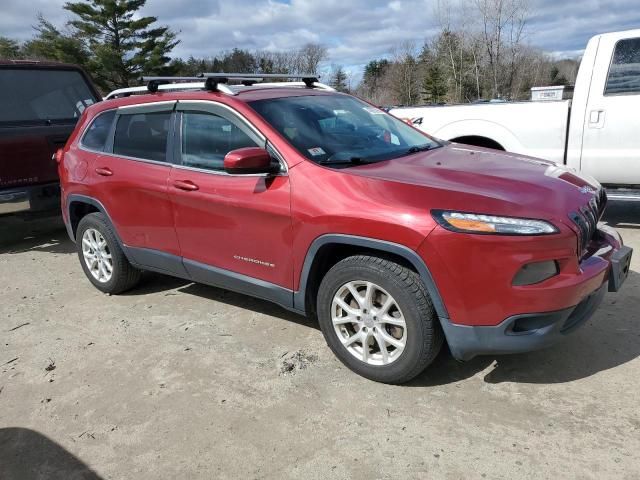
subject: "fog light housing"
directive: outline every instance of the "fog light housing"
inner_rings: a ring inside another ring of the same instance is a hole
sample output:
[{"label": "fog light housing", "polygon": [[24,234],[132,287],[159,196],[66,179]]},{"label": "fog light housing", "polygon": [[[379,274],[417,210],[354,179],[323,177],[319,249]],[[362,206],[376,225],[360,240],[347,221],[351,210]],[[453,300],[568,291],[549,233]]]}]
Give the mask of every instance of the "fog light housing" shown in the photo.
[{"label": "fog light housing", "polygon": [[514,277],[512,283],[513,286],[524,286],[536,284],[546,280],[558,274],[559,272],[559,266],[557,261],[552,260],[548,261],[536,262],[524,265],[517,273]]}]

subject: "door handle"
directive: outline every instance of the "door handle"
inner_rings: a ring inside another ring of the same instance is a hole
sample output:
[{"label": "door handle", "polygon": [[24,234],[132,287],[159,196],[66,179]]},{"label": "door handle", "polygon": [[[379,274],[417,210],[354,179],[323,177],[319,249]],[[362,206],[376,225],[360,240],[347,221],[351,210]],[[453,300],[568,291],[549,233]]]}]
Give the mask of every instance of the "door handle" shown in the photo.
[{"label": "door handle", "polygon": [[198,185],[189,180],[175,180],[173,184],[174,187],[185,191],[195,191],[199,189]]},{"label": "door handle", "polygon": [[589,128],[593,128],[598,129],[604,127],[605,111],[600,109],[596,110],[591,110],[589,116]]},{"label": "door handle", "polygon": [[98,175],[105,176],[112,176],[113,174],[112,170],[107,167],[99,167],[95,169],[95,171]]}]

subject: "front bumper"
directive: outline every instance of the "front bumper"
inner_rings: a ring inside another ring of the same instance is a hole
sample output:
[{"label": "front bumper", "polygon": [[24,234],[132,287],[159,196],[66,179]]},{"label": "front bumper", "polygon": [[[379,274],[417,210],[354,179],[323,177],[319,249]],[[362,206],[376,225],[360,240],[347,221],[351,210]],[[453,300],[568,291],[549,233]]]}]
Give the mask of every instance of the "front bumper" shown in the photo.
[{"label": "front bumper", "polygon": [[[568,301],[573,298],[572,306],[546,310],[530,310],[531,313],[512,314],[496,325],[473,325],[454,323],[444,317],[441,322],[450,350],[456,359],[466,361],[478,355],[520,353],[548,347],[556,343],[585,323],[597,309],[607,291],[618,291],[628,274],[632,249],[623,245],[617,232],[605,226],[599,226],[597,252],[582,261],[576,274],[568,276],[567,281],[561,289],[549,287],[553,282],[528,289],[531,295],[545,297],[552,293],[555,301]],[[528,304],[537,304],[534,298]]]},{"label": "front bumper", "polygon": [[577,305],[560,311],[517,315],[507,319],[497,326],[470,326],[454,324],[448,321],[441,322],[453,357],[459,360],[466,361],[478,355],[519,353],[537,350],[551,346],[582,325],[590,318],[600,304],[607,290],[607,282],[588,296]]},{"label": "front bumper", "polygon": [[57,182],[40,185],[0,190],[0,215],[11,214],[34,213],[60,209],[60,187]]}]

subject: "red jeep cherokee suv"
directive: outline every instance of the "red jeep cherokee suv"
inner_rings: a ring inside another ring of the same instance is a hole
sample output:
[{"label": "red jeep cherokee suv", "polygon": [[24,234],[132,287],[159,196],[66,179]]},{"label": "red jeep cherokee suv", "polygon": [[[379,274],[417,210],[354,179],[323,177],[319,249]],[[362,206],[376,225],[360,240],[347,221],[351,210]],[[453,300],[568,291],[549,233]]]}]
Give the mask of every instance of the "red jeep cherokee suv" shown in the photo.
[{"label": "red jeep cherokee suv", "polygon": [[631,251],[613,229],[597,224],[607,203],[603,189],[593,180],[546,161],[436,140],[358,98],[338,93],[306,76],[303,82],[259,83],[252,76],[242,75],[242,85],[232,85],[232,75],[205,74],[200,78],[147,78],[149,85],[115,92],[105,101],[87,108],[66,146],[58,154],[63,190],[63,212],[69,235],[77,244],[80,262],[89,280],[101,291],[116,294],[133,287],[147,269],[264,298],[300,313],[316,316],[329,347],[345,365],[367,378],[390,383],[405,382],[424,370],[446,341],[454,357],[465,361],[479,354],[522,352],[550,345],[587,321],[607,291],[616,291],[628,273]]}]

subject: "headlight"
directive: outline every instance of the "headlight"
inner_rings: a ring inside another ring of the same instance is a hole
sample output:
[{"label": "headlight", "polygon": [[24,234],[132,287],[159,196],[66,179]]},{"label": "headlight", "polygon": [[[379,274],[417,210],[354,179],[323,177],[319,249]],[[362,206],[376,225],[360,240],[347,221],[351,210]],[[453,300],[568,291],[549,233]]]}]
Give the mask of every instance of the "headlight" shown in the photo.
[{"label": "headlight", "polygon": [[435,220],[443,227],[451,231],[460,232],[484,234],[525,235],[543,235],[557,233],[560,232],[555,226],[548,222],[542,220],[497,216],[485,214],[470,213],[438,210],[433,210],[432,214]]}]

